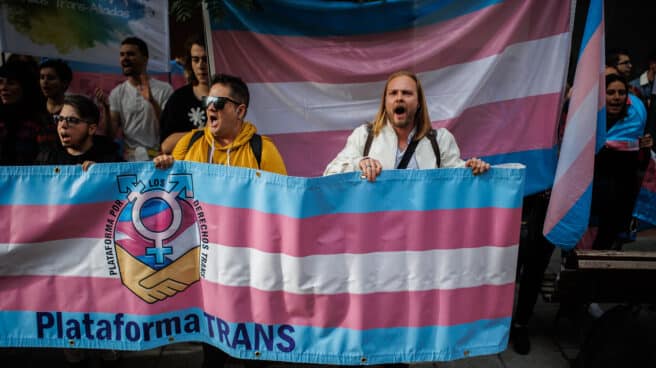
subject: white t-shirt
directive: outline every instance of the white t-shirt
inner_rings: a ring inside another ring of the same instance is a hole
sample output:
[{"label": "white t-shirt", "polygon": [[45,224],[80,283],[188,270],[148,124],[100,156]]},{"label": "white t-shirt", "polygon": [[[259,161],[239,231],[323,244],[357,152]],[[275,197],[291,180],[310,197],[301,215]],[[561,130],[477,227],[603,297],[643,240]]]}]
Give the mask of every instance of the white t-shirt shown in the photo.
[{"label": "white t-shirt", "polygon": [[[151,103],[144,99],[139,90],[127,80],[114,88],[111,92],[109,97],[110,111],[119,113],[120,117],[120,123],[123,130],[125,144],[127,150],[133,150],[140,147],[152,150],[158,150],[160,141],[159,130],[160,125],[155,113],[155,111]],[[173,88],[167,83],[154,79],[149,79],[151,94],[153,98],[163,110],[168,99],[173,92]]]}]

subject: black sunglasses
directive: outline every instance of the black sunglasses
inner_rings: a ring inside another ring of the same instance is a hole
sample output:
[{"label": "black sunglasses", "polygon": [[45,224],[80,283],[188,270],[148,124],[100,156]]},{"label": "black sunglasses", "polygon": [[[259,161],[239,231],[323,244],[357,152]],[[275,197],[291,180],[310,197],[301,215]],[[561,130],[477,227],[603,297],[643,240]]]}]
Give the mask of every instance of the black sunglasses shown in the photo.
[{"label": "black sunglasses", "polygon": [[213,105],[216,110],[222,110],[224,107],[227,101],[231,102],[237,106],[241,105],[241,103],[227,97],[208,96],[204,96],[206,97],[203,97],[203,105],[205,109],[206,109]]},{"label": "black sunglasses", "polygon": [[81,123],[87,121],[76,117],[68,116],[57,115],[53,115],[53,120],[55,124],[57,124],[61,121],[65,121],[68,125],[77,125]]}]

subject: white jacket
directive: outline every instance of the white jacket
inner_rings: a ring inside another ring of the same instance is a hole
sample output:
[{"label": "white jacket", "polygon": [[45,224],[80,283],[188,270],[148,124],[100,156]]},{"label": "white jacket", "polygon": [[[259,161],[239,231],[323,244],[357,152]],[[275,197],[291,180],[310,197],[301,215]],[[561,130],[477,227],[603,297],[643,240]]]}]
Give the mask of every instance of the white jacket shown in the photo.
[{"label": "white jacket", "polygon": [[[345,146],[335,159],[329,163],[324,172],[324,176],[339,173],[359,171],[359,162],[364,158],[363,153],[368,133],[366,124],[355,129],[349,137]],[[390,125],[386,123],[379,135],[373,138],[368,157],[381,161],[383,170],[395,169],[398,140],[396,133]],[[439,128],[437,132],[437,140],[441,157],[440,167],[446,168],[455,167],[464,167],[464,162],[460,157],[460,152],[454,137],[446,128]],[[428,138],[424,137],[417,145],[414,155],[420,169],[428,169],[435,168],[436,161],[433,149]]]}]

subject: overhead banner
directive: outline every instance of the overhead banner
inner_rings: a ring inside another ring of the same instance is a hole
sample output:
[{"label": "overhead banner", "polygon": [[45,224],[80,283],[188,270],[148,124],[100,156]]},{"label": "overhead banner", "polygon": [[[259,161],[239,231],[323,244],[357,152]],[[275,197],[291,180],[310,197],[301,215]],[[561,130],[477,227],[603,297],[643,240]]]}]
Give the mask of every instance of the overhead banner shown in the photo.
[{"label": "overhead banner", "polygon": [[357,172],[313,179],[283,176],[247,169],[178,161],[170,171],[156,170],[151,163],[94,164],[86,174],[78,166],[0,167],[0,347],[46,347],[139,350],[184,341],[198,341],[212,344],[236,357],[293,362],[351,365],[450,360],[500,352],[506,349],[511,319],[524,178],[524,167],[492,168],[488,173],[474,177],[469,169],[409,170],[383,172],[375,184],[362,180]]},{"label": "overhead banner", "polygon": [[250,85],[251,101],[247,118],[258,126],[260,132],[271,136],[281,151],[291,175],[318,176],[344,145],[349,133],[355,128],[373,119],[380,104],[385,82],[389,74],[406,68],[417,73],[424,89],[433,127],[447,127],[455,136],[464,158],[483,157],[491,163],[520,162],[527,166],[527,194],[551,187],[556,167],[557,151],[555,147],[569,57],[571,4],[569,0],[544,1],[536,0],[389,1],[346,1],[272,0],[259,2],[257,6],[241,6],[239,1],[227,1],[212,25],[212,38],[216,70],[242,77]]},{"label": "overhead banner", "polygon": [[18,0],[0,2],[0,49],[5,52],[24,54],[116,66],[118,62],[120,44],[123,39],[130,36],[137,36],[145,41],[149,49],[149,70],[165,72],[169,70],[169,54],[168,1],[128,0]]}]

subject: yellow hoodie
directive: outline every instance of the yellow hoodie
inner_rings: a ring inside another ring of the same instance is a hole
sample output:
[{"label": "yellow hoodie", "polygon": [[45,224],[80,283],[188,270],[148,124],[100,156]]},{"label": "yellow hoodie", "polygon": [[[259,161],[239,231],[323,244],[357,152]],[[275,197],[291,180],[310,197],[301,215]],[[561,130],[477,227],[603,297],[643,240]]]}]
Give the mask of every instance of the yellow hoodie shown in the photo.
[{"label": "yellow hoodie", "polygon": [[[194,133],[197,129],[185,134],[177,143],[172,153],[175,160],[181,160],[208,163],[210,155],[214,151],[212,157],[211,163],[237,167],[258,168],[257,161],[253,152],[249,144],[250,139],[257,130],[255,126],[248,122],[244,122],[241,130],[236,138],[231,143],[226,146],[220,146],[214,139],[208,127],[205,128],[203,137],[199,139],[187,150],[190,141]],[[263,170],[280,174],[286,175],[286,168],[278,150],[273,143],[268,137],[262,136],[262,155],[260,168]]]}]

